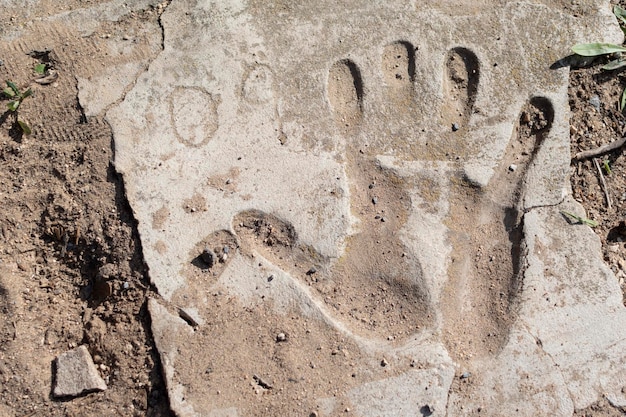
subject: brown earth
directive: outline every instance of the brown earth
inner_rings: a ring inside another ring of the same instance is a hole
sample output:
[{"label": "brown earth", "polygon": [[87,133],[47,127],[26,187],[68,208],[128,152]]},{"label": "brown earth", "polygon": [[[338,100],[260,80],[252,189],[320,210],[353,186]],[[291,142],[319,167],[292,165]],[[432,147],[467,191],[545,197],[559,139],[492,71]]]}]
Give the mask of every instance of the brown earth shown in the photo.
[{"label": "brown earth", "polygon": [[[168,1],[140,12],[128,13],[116,23],[103,23],[87,39],[68,29],[28,23],[59,13],[58,1],[42,0],[35,8],[6,10],[0,17],[0,36],[13,29],[29,26],[26,36],[15,41],[0,43],[0,79],[14,81],[21,89],[32,88],[34,95],[25,100],[18,114],[34,128],[31,136],[22,135],[10,111],[0,117],[0,195],[3,208],[0,214],[0,231],[3,241],[0,251],[0,408],[0,416],[171,416],[155,347],[151,336],[146,304],[147,296],[157,297],[149,283],[132,212],[125,198],[123,183],[113,167],[112,131],[102,117],[86,117],[79,103],[77,77],[88,78],[101,67],[121,62],[125,59],[107,54],[106,39],[133,33],[137,53],[153,58],[158,51],[151,49],[146,35],[136,29],[148,24],[156,24]],[[611,172],[601,167],[600,172],[592,160],[573,162],[571,175],[574,197],[586,207],[587,217],[600,223],[595,229],[603,244],[605,259],[626,292],[626,218],[626,161],[620,149],[598,157],[600,167],[606,160]],[[572,155],[620,139],[626,132],[624,114],[618,110],[619,97],[626,84],[626,75],[603,71],[596,65],[571,71],[570,90]],[[55,356],[79,344],[86,344],[108,386],[107,391],[69,400],[56,400],[51,397],[51,363]],[[584,410],[578,410],[576,416],[617,416],[626,414],[602,401]],[[57,73],[58,78],[48,85],[35,82],[34,65],[41,63]],[[294,321],[286,327],[288,334],[302,334],[302,340],[315,339],[318,332]],[[73,1],[62,2],[64,10],[94,6],[105,1]],[[350,385],[353,371],[347,360],[346,370],[339,367],[337,381]],[[353,109],[346,110],[345,118],[359,120],[358,99]],[[353,165],[356,174],[368,171],[367,161]],[[268,311],[249,312],[262,321]],[[363,207],[367,207],[373,196],[363,195]],[[497,349],[501,341],[496,338],[487,349]],[[230,310],[225,309],[223,320],[227,326]],[[351,70],[343,62],[336,72]],[[233,329],[229,340],[245,329]],[[509,292],[507,283],[496,291]],[[505,299],[499,308],[508,309]],[[599,180],[602,171],[606,186]],[[285,352],[286,362],[293,353]],[[209,363],[203,372],[211,372]],[[494,328],[507,324],[494,323]]]}]

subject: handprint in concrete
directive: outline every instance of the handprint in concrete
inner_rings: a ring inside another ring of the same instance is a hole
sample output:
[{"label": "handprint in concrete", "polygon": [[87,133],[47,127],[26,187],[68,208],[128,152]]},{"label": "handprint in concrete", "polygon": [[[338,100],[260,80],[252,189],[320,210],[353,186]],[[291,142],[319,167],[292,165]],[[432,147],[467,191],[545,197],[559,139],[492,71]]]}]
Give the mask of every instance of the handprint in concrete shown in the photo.
[{"label": "handprint in concrete", "polygon": [[[539,262],[559,255],[555,245],[538,246],[552,232],[529,229],[567,198],[567,71],[547,69],[576,42],[599,38],[589,28],[609,21],[602,1],[589,2],[573,15],[555,9],[551,2],[501,2],[500,6],[469,3],[453,8],[446,2],[218,2],[177,0],[163,13],[164,50],[118,107],[109,112],[116,143],[116,167],[124,176],[127,193],[136,215],[149,274],[161,298],[149,302],[156,344],[160,352],[172,408],[180,415],[336,415],[350,409],[358,415],[415,415],[422,411],[460,415],[477,411],[460,408],[470,398],[484,398],[482,409],[499,409],[493,398],[520,396],[514,411],[528,416],[540,409],[556,416],[570,406],[547,407],[543,397],[561,404],[563,396],[526,394],[492,364],[516,363],[516,371],[538,381],[545,370],[561,394],[569,389],[559,367],[530,366],[525,360],[535,363],[565,362],[555,341],[550,355],[542,353],[555,329],[543,325],[583,310],[562,312],[543,298],[542,284],[550,280]],[[449,402],[449,388],[469,368],[472,381]],[[569,263],[558,273],[578,276]],[[532,31],[539,23],[555,32]],[[489,387],[481,378],[489,370]]]},{"label": "handprint in concrete", "polygon": [[525,261],[523,228],[526,175],[550,129],[554,116],[554,111],[549,100],[535,96],[522,110],[518,127],[494,173],[490,182],[485,186],[475,185],[462,176],[451,178],[450,211],[446,223],[449,229],[449,240],[453,249],[448,271],[449,277],[444,289],[441,302],[444,324],[444,341],[455,358],[468,359],[474,356],[496,355],[507,342],[509,331],[516,317],[516,300],[522,286]]}]

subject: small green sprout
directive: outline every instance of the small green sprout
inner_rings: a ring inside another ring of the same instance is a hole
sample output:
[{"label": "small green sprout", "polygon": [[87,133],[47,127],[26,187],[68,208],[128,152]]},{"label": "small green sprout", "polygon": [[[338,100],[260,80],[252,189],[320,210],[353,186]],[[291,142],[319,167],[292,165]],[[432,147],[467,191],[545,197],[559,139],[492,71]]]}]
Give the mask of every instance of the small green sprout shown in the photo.
[{"label": "small green sprout", "polygon": [[41,75],[45,74],[46,68],[46,64],[41,63],[36,65],[35,64],[34,70],[37,74]]},{"label": "small green sprout", "polygon": [[[608,43],[588,43],[584,44],[573,45],[572,50],[577,56],[590,57],[609,56],[610,54],[611,59],[608,63],[601,67],[604,70],[615,70],[626,67],[626,57],[622,54],[626,51],[626,47],[619,45]],[[623,32],[626,34],[626,9],[616,5],[612,10],[617,19]],[[622,111],[626,108],[626,88],[622,92],[618,105],[619,110]]]},{"label": "small green sprout", "polygon": [[591,227],[597,227],[599,223],[595,221],[590,219],[584,218],[573,213],[566,211],[562,210],[561,213],[563,215],[572,218],[581,224],[585,224]]},{"label": "small green sprout", "polygon": [[21,120],[17,117],[17,111],[24,99],[32,95],[32,90],[29,88],[24,91],[20,91],[16,84],[11,81],[7,80],[6,83],[8,87],[1,91],[10,101],[7,104],[7,106],[9,111],[15,114],[16,122],[24,134],[29,135],[32,131],[29,125],[25,122]]},{"label": "small green sprout", "polygon": [[603,163],[603,167],[607,175],[610,175],[611,173],[612,172],[610,167],[609,160],[604,160]]}]

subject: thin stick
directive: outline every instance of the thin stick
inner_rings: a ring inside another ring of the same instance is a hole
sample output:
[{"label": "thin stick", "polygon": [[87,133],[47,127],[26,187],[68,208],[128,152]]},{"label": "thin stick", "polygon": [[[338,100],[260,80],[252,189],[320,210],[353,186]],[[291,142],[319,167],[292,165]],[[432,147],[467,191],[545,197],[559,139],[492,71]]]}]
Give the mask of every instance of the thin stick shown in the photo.
[{"label": "thin stick", "polygon": [[606,183],[599,163],[597,158],[593,158],[593,161],[598,171],[603,190],[605,194],[606,202],[609,209],[611,209],[611,202],[609,194],[608,187]]},{"label": "thin stick", "polygon": [[598,156],[605,153],[618,149],[623,146],[626,142],[626,137],[613,142],[606,145],[601,146],[595,149],[584,151],[578,153],[574,156],[574,160],[581,160],[589,158]]}]

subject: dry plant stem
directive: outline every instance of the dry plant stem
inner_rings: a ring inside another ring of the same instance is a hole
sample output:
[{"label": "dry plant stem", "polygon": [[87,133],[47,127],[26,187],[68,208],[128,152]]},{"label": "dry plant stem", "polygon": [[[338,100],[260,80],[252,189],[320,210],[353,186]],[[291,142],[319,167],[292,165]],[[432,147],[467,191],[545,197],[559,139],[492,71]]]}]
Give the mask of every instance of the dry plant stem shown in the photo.
[{"label": "dry plant stem", "polygon": [[598,156],[611,151],[618,149],[623,146],[626,142],[626,137],[623,138],[603,146],[599,147],[595,149],[584,151],[578,153],[574,156],[574,160],[581,160],[589,158]]},{"label": "dry plant stem", "polygon": [[593,158],[594,165],[595,165],[598,171],[603,190],[604,191],[606,200],[607,206],[610,210],[612,207],[608,187],[604,178],[604,176],[601,168],[597,158]]}]

